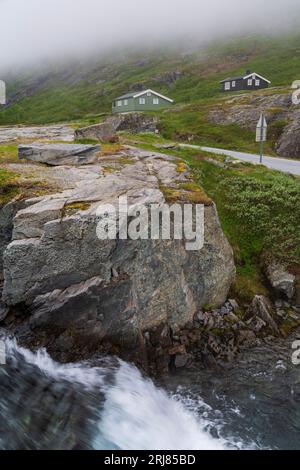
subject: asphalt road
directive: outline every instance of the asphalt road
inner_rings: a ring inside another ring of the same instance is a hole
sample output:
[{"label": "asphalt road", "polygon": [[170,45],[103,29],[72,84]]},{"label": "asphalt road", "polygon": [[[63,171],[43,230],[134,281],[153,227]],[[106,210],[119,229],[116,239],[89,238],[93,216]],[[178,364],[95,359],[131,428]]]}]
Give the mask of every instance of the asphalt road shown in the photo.
[{"label": "asphalt road", "polygon": [[[277,170],[295,175],[300,176],[300,161],[274,157],[264,156],[263,159],[263,165],[271,169]],[[181,147],[185,147],[198,149],[209,152],[213,153],[226,155],[231,157],[249,162],[255,164],[260,164],[260,156],[255,154],[246,153],[215,148],[198,146],[187,144],[180,144]]]}]

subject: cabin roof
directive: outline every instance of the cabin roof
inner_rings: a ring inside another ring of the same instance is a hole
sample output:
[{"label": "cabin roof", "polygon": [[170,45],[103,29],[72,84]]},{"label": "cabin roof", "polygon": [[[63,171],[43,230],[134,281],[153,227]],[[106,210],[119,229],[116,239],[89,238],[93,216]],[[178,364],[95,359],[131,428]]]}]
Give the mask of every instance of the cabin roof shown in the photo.
[{"label": "cabin roof", "polygon": [[117,100],[129,98],[133,98],[138,92],[136,91],[134,92],[128,93],[118,97],[115,99]]},{"label": "cabin roof", "polygon": [[235,77],[229,77],[221,81],[220,83],[224,83],[224,82],[237,80],[244,79],[244,76],[237,76]]},{"label": "cabin roof", "polygon": [[125,94],[114,99],[117,100],[118,100],[130,98],[137,98],[149,92],[171,103],[173,103],[173,100],[152,90],[151,89],[147,89],[142,91],[137,91]]},{"label": "cabin roof", "polygon": [[243,80],[247,79],[252,76],[255,76],[260,78],[270,84],[272,83],[269,80],[255,72],[247,72],[246,75],[234,77],[229,77],[219,82],[222,83],[230,81],[239,80]]}]

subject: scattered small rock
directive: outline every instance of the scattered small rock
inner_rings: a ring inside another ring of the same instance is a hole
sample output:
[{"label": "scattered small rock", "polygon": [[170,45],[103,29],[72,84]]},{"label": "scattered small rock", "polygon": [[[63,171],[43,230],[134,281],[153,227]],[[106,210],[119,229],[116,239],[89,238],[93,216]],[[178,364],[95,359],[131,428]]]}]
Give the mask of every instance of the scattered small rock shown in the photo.
[{"label": "scattered small rock", "polygon": [[254,298],[251,305],[247,311],[245,319],[251,319],[255,317],[262,319],[270,328],[278,334],[279,332],[278,326],[272,316],[272,307],[268,299],[264,296],[257,295]]},{"label": "scattered small rock", "polygon": [[281,309],[276,309],[275,312],[278,317],[280,317],[280,319],[284,319],[283,320],[287,318],[288,315],[287,314],[285,310]]},{"label": "scattered small rock", "polygon": [[156,144],[155,147],[159,149],[166,149],[164,150],[172,149],[176,149],[178,147],[177,144],[171,143],[167,144]]},{"label": "scattered small rock", "polygon": [[267,277],[273,289],[279,294],[284,295],[290,300],[292,299],[295,293],[295,289],[296,277],[288,272],[286,270],[282,265],[273,263],[267,267],[266,271]]},{"label": "scattered small rock", "polygon": [[239,332],[238,337],[238,344],[239,346],[248,347],[252,347],[256,345],[257,344],[257,340],[256,336],[254,332],[250,330],[243,330]]},{"label": "scattered small rock", "polygon": [[239,310],[239,306],[238,302],[234,299],[229,299],[228,301],[232,308],[234,312],[238,310]]},{"label": "scattered small rock", "polygon": [[252,329],[255,333],[260,333],[267,325],[267,323],[265,321],[258,317],[253,317],[247,322],[247,326]]},{"label": "scattered small rock", "polygon": [[184,355],[186,354],[186,349],[184,345],[177,345],[171,348],[170,348],[168,352],[170,356],[179,355],[179,354]]},{"label": "scattered small rock", "polygon": [[191,360],[191,356],[188,354],[177,354],[175,358],[175,367],[177,368],[181,368],[186,367]]}]

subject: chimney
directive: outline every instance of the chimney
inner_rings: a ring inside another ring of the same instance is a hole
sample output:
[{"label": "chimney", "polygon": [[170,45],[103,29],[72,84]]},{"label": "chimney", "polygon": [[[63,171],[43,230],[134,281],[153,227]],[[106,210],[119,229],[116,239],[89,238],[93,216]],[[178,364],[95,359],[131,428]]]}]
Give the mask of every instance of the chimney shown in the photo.
[{"label": "chimney", "polygon": [[246,72],[246,75],[250,75],[252,73],[251,70],[248,69]]}]

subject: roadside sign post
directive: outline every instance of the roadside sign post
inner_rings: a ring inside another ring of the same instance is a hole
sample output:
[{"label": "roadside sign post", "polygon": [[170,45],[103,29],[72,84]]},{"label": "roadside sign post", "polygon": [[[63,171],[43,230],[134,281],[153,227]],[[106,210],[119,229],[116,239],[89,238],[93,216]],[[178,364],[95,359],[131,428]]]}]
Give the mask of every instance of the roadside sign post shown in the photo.
[{"label": "roadside sign post", "polygon": [[268,127],[266,119],[264,114],[262,113],[258,122],[256,129],[256,142],[260,142],[260,161],[261,165],[263,161],[263,155],[264,143],[267,139],[267,127]]}]

